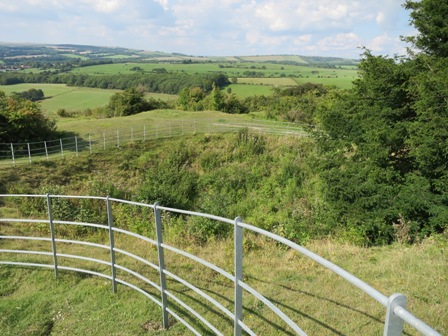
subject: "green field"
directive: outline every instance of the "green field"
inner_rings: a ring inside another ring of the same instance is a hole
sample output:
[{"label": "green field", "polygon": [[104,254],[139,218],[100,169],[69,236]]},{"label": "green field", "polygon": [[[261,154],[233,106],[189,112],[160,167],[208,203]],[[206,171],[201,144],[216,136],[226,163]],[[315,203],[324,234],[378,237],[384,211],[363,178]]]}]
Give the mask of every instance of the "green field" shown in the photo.
[{"label": "green field", "polygon": [[298,85],[299,84],[304,84],[308,82],[319,84],[327,85],[331,86],[335,86],[342,89],[350,89],[353,85],[353,81],[357,78],[355,77],[328,77],[324,78],[294,78]]},{"label": "green field", "polygon": [[244,78],[238,78],[238,83],[243,84],[256,84],[260,85],[279,86],[293,86],[297,85],[297,84],[294,79],[290,78],[248,78],[242,77]]},{"label": "green field", "polygon": [[[56,117],[56,111],[61,108],[71,111],[76,111],[103,106],[108,104],[110,97],[118,90],[111,90],[91,88],[81,87],[70,87],[63,84],[18,84],[16,85],[0,86],[0,91],[3,91],[8,94],[12,92],[20,92],[28,90],[32,88],[38,89],[42,89],[46,98],[40,103],[44,112],[50,116]],[[146,96],[156,98],[154,99],[169,100],[177,99],[177,96],[173,95],[151,93]]]},{"label": "green field", "polygon": [[250,96],[263,95],[267,96],[272,94],[272,86],[262,85],[240,84],[233,84],[229,85],[229,87],[232,91],[232,93],[235,93],[238,97],[243,98],[249,97]]},{"label": "green field", "polygon": [[88,57],[76,54],[72,54],[68,53],[66,54],[60,54],[63,56],[70,58],[76,58],[74,59],[78,58],[82,60],[86,60],[90,59]]},{"label": "green field", "polygon": [[295,85],[294,79],[301,81],[334,85],[343,88],[349,88],[352,81],[358,77],[358,73],[356,68],[352,66],[341,67],[337,68],[318,68],[307,66],[278,64],[272,63],[252,63],[246,62],[218,63],[194,63],[190,64],[174,63],[123,63],[99,65],[77,68],[71,71],[80,74],[97,75],[132,74],[136,71],[130,70],[138,66],[144,73],[150,73],[155,69],[164,68],[167,72],[195,74],[199,73],[203,74],[207,73],[220,72],[224,73],[230,77],[237,77],[240,83],[251,83],[275,85]]}]

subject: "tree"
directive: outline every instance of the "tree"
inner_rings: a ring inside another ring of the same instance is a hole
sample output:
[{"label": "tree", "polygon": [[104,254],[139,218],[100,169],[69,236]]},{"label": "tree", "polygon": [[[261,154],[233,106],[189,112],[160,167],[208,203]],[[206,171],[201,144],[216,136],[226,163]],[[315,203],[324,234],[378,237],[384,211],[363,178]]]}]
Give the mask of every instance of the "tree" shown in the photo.
[{"label": "tree", "polygon": [[416,47],[429,55],[433,55],[439,57],[448,57],[448,2],[437,0],[427,0],[415,1],[407,0],[404,5],[406,9],[411,10],[410,16],[411,18],[410,22],[420,33],[416,36],[404,38],[406,41],[410,42]]},{"label": "tree", "polygon": [[375,244],[389,242],[394,239],[397,226],[406,225],[409,242],[429,234],[443,232],[448,227],[448,168],[446,163],[448,154],[448,76],[446,72],[448,65],[448,25],[444,19],[448,13],[448,4],[437,2],[433,0],[406,1],[405,8],[413,10],[410,21],[419,31],[419,35],[406,39],[424,52],[408,58],[373,56],[369,51],[365,52],[359,66],[360,76],[350,91],[327,95],[318,109],[315,120],[319,122],[315,135],[321,155],[317,170],[325,186],[324,195],[328,205],[327,220],[340,222],[344,230],[353,230],[363,237],[365,244]]},{"label": "tree", "polygon": [[148,105],[144,98],[144,93],[134,88],[130,88],[122,92],[115,93],[110,99],[108,106],[109,111],[111,116],[126,116],[135,114],[139,113],[148,109]]},{"label": "tree", "polygon": [[56,132],[55,122],[44,115],[41,110],[40,105],[25,99],[12,95],[7,97],[5,93],[0,91],[0,142],[21,142],[40,141],[47,140],[55,136]]}]

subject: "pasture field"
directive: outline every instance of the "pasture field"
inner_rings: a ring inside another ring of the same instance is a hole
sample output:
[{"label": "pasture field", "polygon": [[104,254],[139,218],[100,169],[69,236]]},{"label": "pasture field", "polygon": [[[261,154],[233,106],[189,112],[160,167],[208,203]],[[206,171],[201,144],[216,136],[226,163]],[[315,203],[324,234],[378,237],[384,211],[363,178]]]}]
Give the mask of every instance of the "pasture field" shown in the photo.
[{"label": "pasture field", "polygon": [[279,86],[294,86],[298,84],[291,78],[248,78],[242,77],[244,78],[238,78],[238,83],[245,84],[256,84],[260,85]]},{"label": "pasture field", "polygon": [[90,59],[88,57],[76,54],[67,53],[65,54],[61,54],[61,55],[69,58],[73,58],[75,59],[77,58],[82,60],[86,60]]},{"label": "pasture field", "polygon": [[[279,84],[274,80],[272,85],[295,85],[292,79],[304,79],[308,82],[330,84],[345,88],[349,87],[352,80],[358,78],[358,73],[356,68],[352,66],[342,66],[339,68],[322,68],[306,66],[269,63],[230,62],[216,63],[194,63],[190,64],[174,63],[137,63],[130,62],[126,63],[122,63],[99,65],[83,67],[72,70],[73,73],[93,75],[103,75],[132,74],[136,71],[130,70],[137,67],[146,73],[151,73],[155,69],[163,68],[168,72],[178,73],[199,74],[218,72],[224,73],[230,77],[238,77],[241,83],[251,83],[255,81],[260,84],[266,84],[272,78],[290,82],[287,84]],[[344,78],[341,81],[333,80],[337,78]],[[246,82],[241,82],[243,78],[247,78]],[[254,77],[259,78],[259,80],[249,79]],[[328,81],[323,79],[333,79]]]},{"label": "pasture field", "polygon": [[228,86],[237,97],[244,98],[251,96],[262,95],[268,96],[272,94],[272,86],[264,85],[239,84],[232,84]]},{"label": "pasture field", "polygon": [[[20,92],[28,90],[32,88],[43,90],[45,97],[40,103],[44,112],[52,117],[57,117],[56,113],[58,109],[63,108],[70,111],[83,110],[90,108],[94,108],[107,105],[111,96],[119,90],[111,90],[82,87],[72,87],[61,84],[18,84],[14,85],[0,86],[0,91],[3,91],[8,94],[12,92]],[[177,99],[177,95],[172,95],[152,93],[148,93],[146,97],[152,97],[156,99],[167,100]]]},{"label": "pasture field", "polygon": [[313,83],[318,84],[329,85],[327,86],[333,85],[339,88],[344,89],[349,89],[353,86],[353,82],[357,77],[348,77],[343,76],[345,77],[336,77],[314,78],[294,78],[297,84],[304,84],[308,82],[312,82]]}]

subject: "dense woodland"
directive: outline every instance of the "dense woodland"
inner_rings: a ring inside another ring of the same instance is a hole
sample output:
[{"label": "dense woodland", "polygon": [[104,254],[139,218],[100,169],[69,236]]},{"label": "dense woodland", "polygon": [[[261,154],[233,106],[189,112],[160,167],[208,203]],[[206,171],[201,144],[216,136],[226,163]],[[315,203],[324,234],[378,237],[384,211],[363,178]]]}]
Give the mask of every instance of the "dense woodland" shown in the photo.
[{"label": "dense woodland", "polygon": [[[360,77],[349,91],[313,84],[307,84],[287,89],[278,89],[269,97],[259,96],[240,99],[230,92],[222,89],[230,82],[224,75],[196,76],[181,74],[141,74],[105,77],[47,73],[35,74],[4,74],[0,80],[6,83],[21,81],[60,82],[75,85],[127,89],[122,93],[117,93],[106,108],[105,116],[124,116],[155,108],[173,107],[186,110],[217,110],[235,114],[265,110],[267,117],[306,124],[315,145],[301,147],[303,160],[297,167],[289,163],[284,167],[287,178],[278,184],[290,182],[295,186],[281,185],[300,194],[297,188],[307,180],[313,180],[307,186],[310,195],[319,196],[318,201],[306,199],[307,207],[314,215],[313,222],[319,222],[324,228],[343,227],[348,238],[368,245],[390,243],[399,236],[411,243],[435,233],[446,232],[448,221],[448,76],[448,32],[447,28],[448,4],[434,0],[406,1],[404,6],[410,10],[411,23],[420,33],[406,39],[411,45],[407,57],[376,56],[366,49],[359,66]],[[22,141],[42,138],[42,134],[54,130],[54,124],[41,115],[36,104],[19,97],[0,96],[1,119],[0,141]],[[166,206],[195,207],[196,176],[182,158],[173,153],[172,157],[149,172],[148,179],[161,182],[165,190],[173,191],[173,198],[149,187],[141,192],[150,200],[162,197]],[[144,100],[143,93],[135,87],[145,87],[152,91],[179,93],[179,99],[170,106],[162,106],[160,102]],[[240,141],[249,143],[250,158],[264,163],[265,147],[263,138],[245,138]],[[226,197],[225,190],[217,185],[210,202]],[[245,182],[253,184],[249,172],[246,181],[237,180],[236,189],[246,190]],[[225,181],[230,181],[240,170],[222,172]],[[26,135],[16,132],[25,125],[34,125]],[[220,202],[231,202],[243,196],[236,194]],[[301,220],[297,218],[297,231],[288,226],[291,232],[299,232]],[[290,214],[285,213],[284,222],[290,223]],[[185,187],[185,194],[175,198]],[[213,213],[217,208],[204,209]],[[298,234],[289,234],[292,239]],[[224,196],[217,195],[219,189]]]}]

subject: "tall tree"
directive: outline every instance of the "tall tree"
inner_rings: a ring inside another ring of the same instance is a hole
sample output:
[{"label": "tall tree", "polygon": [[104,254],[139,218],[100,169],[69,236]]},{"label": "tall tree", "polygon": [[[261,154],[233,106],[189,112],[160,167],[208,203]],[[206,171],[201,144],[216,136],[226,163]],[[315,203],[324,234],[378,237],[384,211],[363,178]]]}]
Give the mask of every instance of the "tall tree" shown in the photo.
[{"label": "tall tree", "polygon": [[406,9],[411,10],[410,16],[411,18],[410,22],[420,33],[416,36],[406,38],[404,39],[414,44],[414,46],[428,54],[440,57],[448,57],[448,1],[432,0],[427,0],[415,1],[407,0],[404,5]]}]

